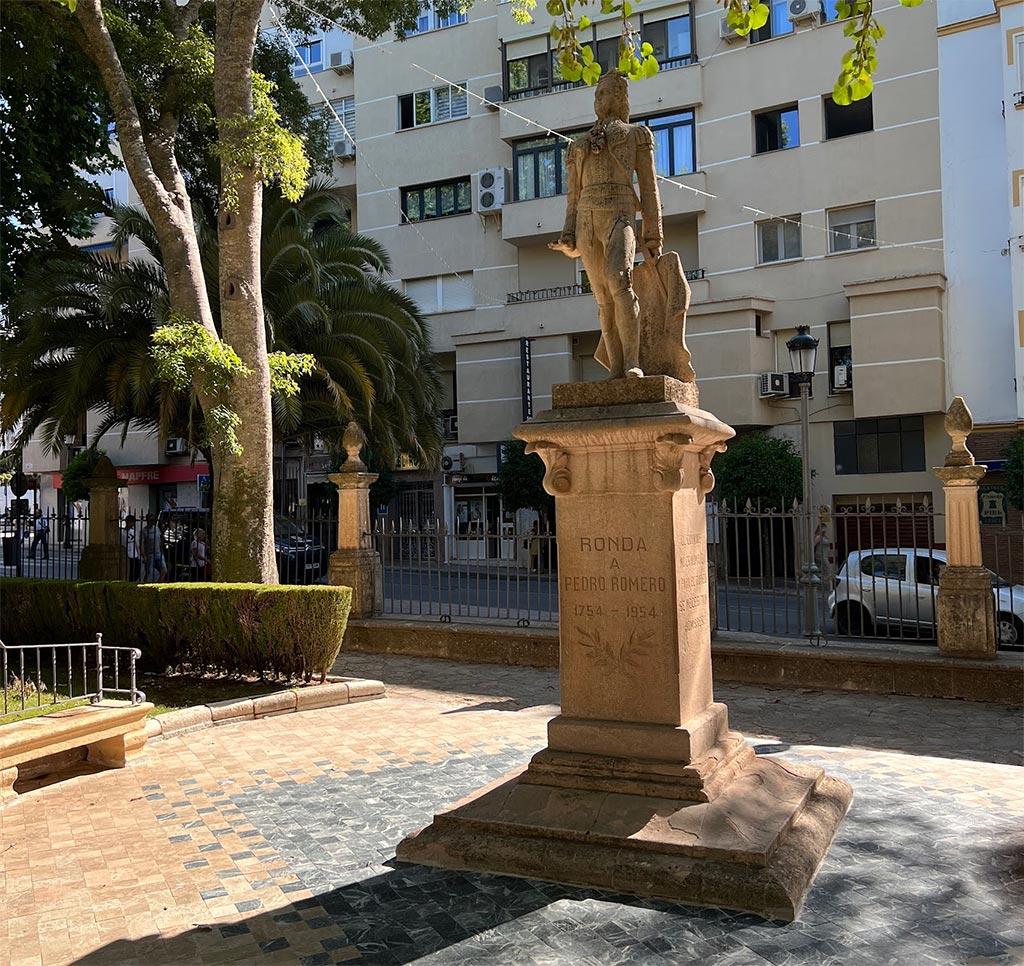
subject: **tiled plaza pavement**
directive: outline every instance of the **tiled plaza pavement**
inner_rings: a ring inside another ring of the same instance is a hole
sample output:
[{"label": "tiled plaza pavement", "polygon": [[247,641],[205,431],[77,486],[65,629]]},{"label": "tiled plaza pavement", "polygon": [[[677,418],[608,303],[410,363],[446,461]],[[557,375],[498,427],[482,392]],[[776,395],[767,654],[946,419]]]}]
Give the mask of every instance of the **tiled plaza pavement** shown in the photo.
[{"label": "tiled plaza pavement", "polygon": [[338,668],[389,682],[389,699],[226,726],[154,744],[129,768],[70,780],[31,793],[0,811],[0,963],[268,963],[669,964],[850,966],[1024,963],[1024,793],[1019,710],[967,703],[722,687],[735,726],[754,738],[760,752],[823,765],[854,784],[855,801],[796,924],[766,923],[754,917],[512,878],[443,872],[393,862],[395,844],[439,809],[525,761],[543,742],[544,726],[557,700],[557,677],[551,672],[352,655]]}]

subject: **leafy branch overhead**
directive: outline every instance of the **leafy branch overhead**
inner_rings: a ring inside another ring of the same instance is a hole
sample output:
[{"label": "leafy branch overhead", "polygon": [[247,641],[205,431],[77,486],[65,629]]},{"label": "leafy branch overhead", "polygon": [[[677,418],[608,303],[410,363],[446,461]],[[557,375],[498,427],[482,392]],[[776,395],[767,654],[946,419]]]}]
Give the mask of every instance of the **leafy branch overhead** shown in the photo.
[{"label": "leafy branch overhead", "polygon": [[[854,40],[854,47],[843,56],[841,70],[833,91],[833,98],[837,104],[846,105],[869,96],[873,88],[872,76],[878,65],[876,43],[884,37],[885,30],[874,15],[874,0],[836,0],[836,19],[849,21],[844,25],[844,35]],[[761,0],[721,0],[726,5],[728,26],[742,37],[764,26],[770,14],[770,6]],[[924,0],[899,0],[904,7],[918,7]]]},{"label": "leafy branch overhead", "polygon": [[[580,12],[582,8],[600,4],[600,15],[621,15],[622,26],[617,69],[634,81],[654,76],[660,68],[651,44],[643,42],[639,32],[630,21],[634,6],[627,0],[546,0],[546,11],[554,20],[550,30],[555,49],[556,60],[562,79],[571,82],[583,81],[590,85],[596,84],[603,72],[591,45],[580,41],[580,33],[592,26],[590,17]],[[841,69],[833,93],[836,104],[846,105],[869,96],[873,88],[873,75],[878,66],[877,43],[886,35],[874,12],[874,0],[836,0],[837,19],[846,21],[843,32],[855,45],[843,56]],[[765,26],[770,15],[770,5],[762,0],[719,0],[725,8],[729,27],[738,35],[745,36]],[[514,0],[514,15],[519,22],[531,22],[536,0]],[[899,0],[904,7],[917,7],[924,0]]]},{"label": "leafy branch overhead", "polygon": [[[236,455],[242,453],[236,432],[240,421],[238,414],[225,402],[234,379],[250,377],[252,370],[244,364],[233,348],[197,322],[178,318],[156,329],[152,336],[152,355],[158,376],[179,392],[187,392],[192,386],[211,403],[204,417],[210,439],[215,446],[224,446]],[[293,397],[299,393],[299,378],[310,374],[316,366],[316,359],[310,354],[294,354],[278,351],[268,354],[272,391],[276,396]]]}]

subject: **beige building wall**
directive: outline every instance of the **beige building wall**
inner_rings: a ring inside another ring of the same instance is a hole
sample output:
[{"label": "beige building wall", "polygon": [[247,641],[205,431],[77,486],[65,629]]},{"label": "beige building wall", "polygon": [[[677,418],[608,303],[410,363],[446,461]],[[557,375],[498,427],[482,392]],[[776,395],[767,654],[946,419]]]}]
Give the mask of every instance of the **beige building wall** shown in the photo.
[{"label": "beige building wall", "polygon": [[[636,4],[635,24],[689,14],[696,61],[631,86],[633,118],[694,111],[696,169],[660,183],[667,248],[678,251],[694,277],[687,337],[701,388],[702,404],[741,429],[762,427],[790,433],[796,401],[760,396],[761,373],[789,370],[784,342],[801,323],[821,340],[811,409],[815,500],[830,504],[834,495],[926,493],[941,504],[941,490],[927,468],[919,472],[836,475],[833,424],[838,421],[924,413],[927,460],[941,463],[940,416],[948,402],[944,336],[944,251],[941,197],[935,4],[877,11],[888,33],[881,45],[870,131],[827,141],[824,103],[849,43],[838,23],[798,24],[795,31],[760,43],[719,41],[720,6],[709,0],[683,4],[652,1]],[[537,410],[548,404],[553,382],[601,376],[591,356],[599,336],[594,301],[579,288],[580,265],[548,250],[564,219],[564,196],[512,201],[512,178],[500,214],[480,215],[476,206],[477,171],[513,167],[514,143],[553,131],[573,133],[591,125],[593,90],[573,89],[504,101],[497,111],[470,96],[468,117],[399,132],[398,97],[440,83],[428,73],[463,84],[477,96],[504,83],[504,60],[546,52],[548,17],[539,7],[534,25],[515,24],[508,4],[477,4],[468,11],[467,22],[405,39],[355,40],[354,91],[357,119],[355,224],[387,246],[404,285],[455,272],[472,288],[473,307],[431,313],[434,343],[454,367],[459,434],[449,453],[473,449],[476,485],[522,415],[521,338],[531,338],[533,401]],[[403,225],[401,188],[466,176],[472,179],[474,213]],[[847,253],[830,251],[829,210],[873,203],[877,246]],[[800,258],[759,264],[756,224],[774,213],[802,221]],[[754,112],[791,105],[798,109],[800,146],[760,155],[755,152]],[[833,388],[829,362],[830,336],[852,346],[853,388]],[[595,17],[597,38],[615,36],[615,17]]]},{"label": "beige building wall", "polygon": [[[940,461],[934,428],[951,395],[946,363],[944,251],[940,160],[937,16],[935,5],[878,7],[876,13],[888,32],[881,44],[870,131],[827,141],[824,103],[849,42],[840,23],[799,23],[794,31],[759,43],[719,38],[722,7],[712,0],[689,3],[637,2],[634,24],[689,15],[695,59],[630,87],[634,119],[693,110],[696,169],[661,181],[666,247],[678,251],[693,277],[688,337],[704,406],[742,430],[759,427],[790,433],[795,401],[760,396],[761,374],[789,370],[785,341],[803,323],[821,340],[812,403],[812,453],[816,501],[829,503],[836,494],[927,492],[941,504],[941,489],[929,472],[836,475],[835,422],[923,413],[928,463]],[[580,88],[502,101],[506,60],[547,51],[549,18],[540,5],[533,25],[516,24],[509,3],[474,3],[463,22],[397,40],[389,35],[372,42],[337,31],[322,32],[323,57],[312,77],[298,78],[312,101],[355,99],[355,157],[336,160],[332,173],[350,195],[355,227],[379,241],[391,254],[395,283],[408,291],[445,293],[426,305],[434,343],[453,387],[459,434],[446,449],[452,457],[473,455],[461,484],[444,475],[443,486],[492,486],[499,447],[522,417],[521,339],[531,339],[533,408],[545,408],[554,383],[602,375],[592,358],[598,328],[594,300],[580,288],[580,265],[548,250],[564,219],[564,196],[513,201],[514,145],[552,132],[584,131],[593,121],[593,90]],[[402,214],[402,189],[469,177],[472,212],[411,223]],[[469,88],[467,116],[401,130],[399,98],[450,82]],[[833,253],[828,230],[831,210],[873,204],[877,246]],[[792,105],[798,111],[800,146],[757,155],[754,113]],[[800,257],[768,263],[759,262],[758,224],[775,214],[800,220]],[[479,212],[479,172],[510,171],[500,212]],[[830,340],[847,338],[853,361],[852,388],[835,387],[830,369]],[[598,39],[616,36],[616,18],[596,16],[593,34]],[[351,49],[353,68],[331,69],[331,54]]]}]

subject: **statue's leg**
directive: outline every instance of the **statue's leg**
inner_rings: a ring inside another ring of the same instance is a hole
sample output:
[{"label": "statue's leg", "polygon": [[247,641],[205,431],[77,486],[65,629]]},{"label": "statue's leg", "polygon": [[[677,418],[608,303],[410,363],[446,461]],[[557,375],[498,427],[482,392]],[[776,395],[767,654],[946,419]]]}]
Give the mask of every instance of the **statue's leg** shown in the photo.
[{"label": "statue's leg", "polygon": [[616,324],[616,309],[613,293],[606,277],[606,261],[603,240],[594,223],[592,212],[580,212],[577,219],[577,244],[597,305],[602,338],[608,361],[609,379],[622,378],[624,374],[622,348]]},{"label": "statue's leg", "polygon": [[639,365],[639,307],[632,285],[632,271],[636,249],[635,231],[631,219],[624,215],[617,215],[611,225],[605,249],[606,275],[611,284],[615,308],[615,321],[622,349],[624,373],[628,377],[639,377],[643,375]]}]

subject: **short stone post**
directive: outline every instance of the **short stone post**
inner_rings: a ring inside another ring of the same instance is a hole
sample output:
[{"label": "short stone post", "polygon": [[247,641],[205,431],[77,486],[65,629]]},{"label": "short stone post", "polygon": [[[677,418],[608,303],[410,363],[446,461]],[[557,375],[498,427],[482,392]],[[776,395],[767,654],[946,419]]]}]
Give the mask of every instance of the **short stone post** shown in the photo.
[{"label": "short stone post", "polygon": [[994,658],[996,654],[996,635],[993,591],[990,574],[982,565],[982,557],[978,503],[978,483],[988,469],[976,464],[973,455],[966,447],[966,440],[973,428],[973,417],[961,396],[953,399],[945,419],[945,429],[953,443],[942,467],[933,469],[945,487],[947,566],[940,579],[936,602],[936,618],[938,645],[941,653],[950,657]]},{"label": "short stone post", "polygon": [[83,548],[79,564],[79,578],[91,580],[110,580],[125,579],[127,565],[126,554],[120,542],[120,522],[118,500],[118,490],[122,485],[117,477],[115,468],[108,457],[104,456],[98,460],[91,477],[84,481],[89,489],[89,517],[88,544]]},{"label": "short stone post", "polygon": [[367,438],[356,422],[350,422],[343,436],[343,444],[348,457],[339,472],[328,477],[338,488],[338,548],[329,559],[328,582],[333,585],[351,586],[353,593],[350,615],[355,618],[371,617],[383,611],[383,579],[380,555],[372,546],[369,489],[379,476],[369,472],[359,456]]}]

